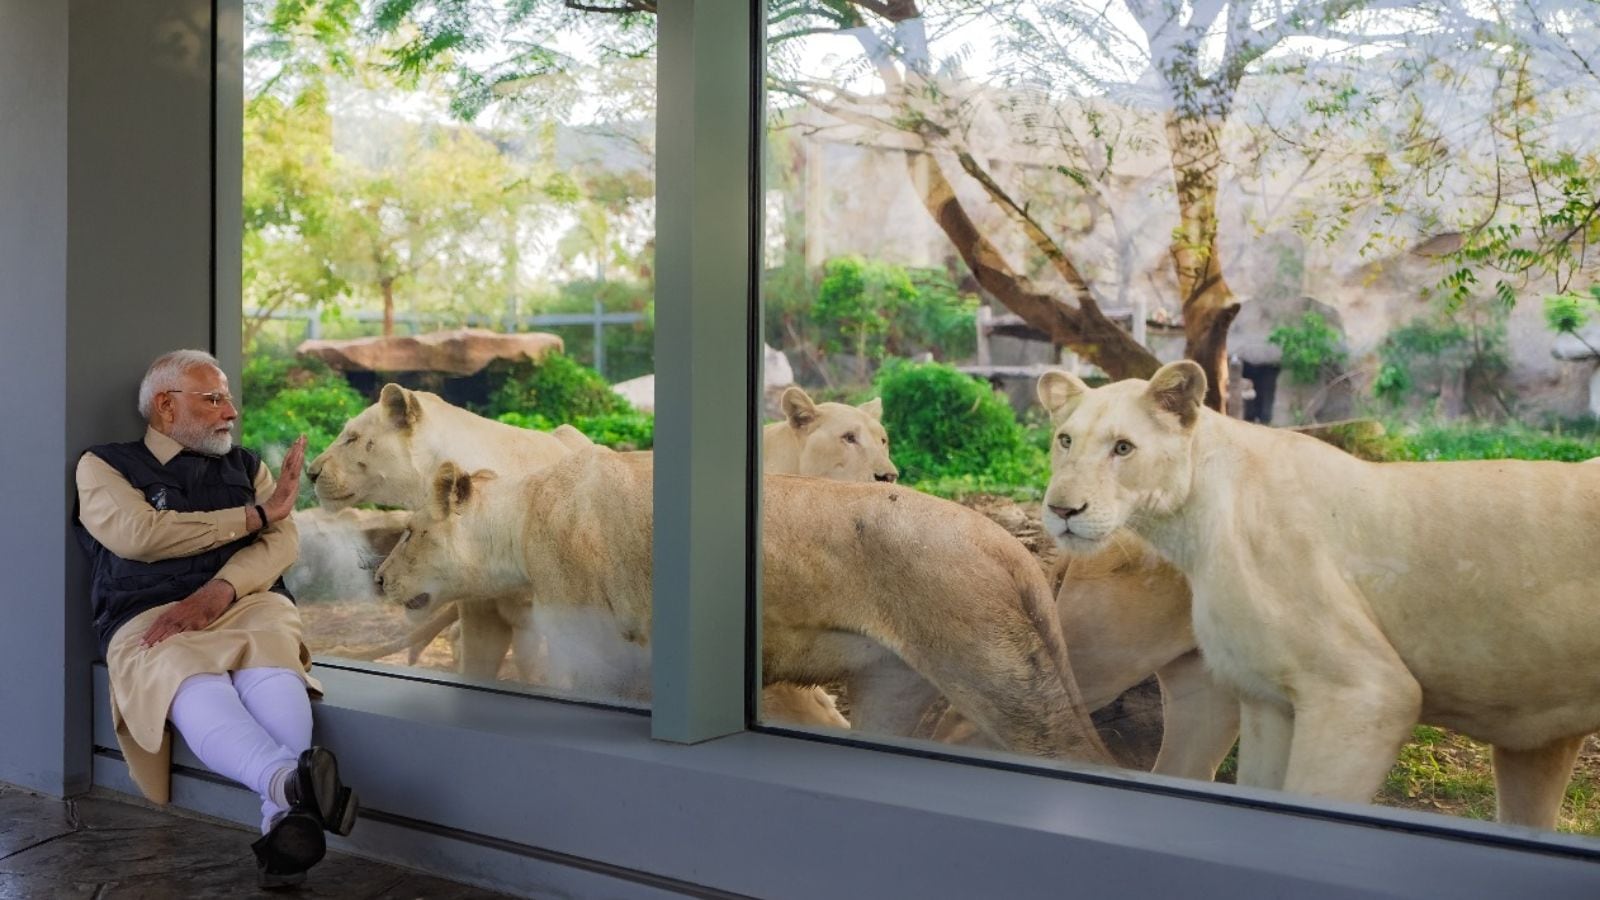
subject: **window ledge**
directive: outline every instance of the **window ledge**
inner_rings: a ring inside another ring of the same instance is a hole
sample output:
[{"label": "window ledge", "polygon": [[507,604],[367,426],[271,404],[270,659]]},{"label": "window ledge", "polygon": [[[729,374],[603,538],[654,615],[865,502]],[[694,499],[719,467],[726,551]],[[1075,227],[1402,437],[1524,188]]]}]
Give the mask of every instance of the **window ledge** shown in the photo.
[{"label": "window ledge", "polygon": [[[690,746],[651,741],[647,716],[319,665],[328,697],[315,705],[319,742],[331,746],[377,820],[497,842],[636,882],[762,896],[1058,897],[1066,884],[1082,894],[1351,896],[1376,894],[1453,896],[1600,895],[1600,870],[1591,841],[1468,822],[1442,837],[1438,817],[1385,810],[1381,825],[1251,808],[1273,802],[1269,794],[1218,788],[1135,775],[1140,790],[762,733],[745,733]],[[96,669],[96,743],[114,749],[105,707],[103,666]],[[1331,808],[1348,816],[1373,816],[1370,809],[1345,805]],[[182,750],[177,763],[199,765]]]}]

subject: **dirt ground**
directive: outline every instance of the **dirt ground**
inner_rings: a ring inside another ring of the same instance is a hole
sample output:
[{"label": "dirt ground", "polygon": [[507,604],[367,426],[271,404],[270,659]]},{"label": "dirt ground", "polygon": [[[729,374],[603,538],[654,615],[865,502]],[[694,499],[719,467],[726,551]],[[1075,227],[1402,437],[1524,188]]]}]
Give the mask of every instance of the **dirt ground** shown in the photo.
[{"label": "dirt ground", "polygon": [[[1482,819],[1493,819],[1494,809],[1491,752],[1487,746],[1442,729],[1420,726],[1413,741],[1407,744],[1376,802],[1386,805]],[[399,639],[415,627],[402,610],[371,600],[301,604],[307,642],[314,653],[345,657],[353,648],[369,648]],[[1153,677],[1093,715],[1107,746],[1127,764],[1148,769],[1153,763],[1161,739],[1161,697]],[[1600,739],[1591,736],[1580,755],[1563,813],[1561,830],[1600,835]],[[1054,567],[1054,548],[1040,525],[1036,503],[1020,504],[1004,497],[974,496],[962,501],[1006,528],[1034,553],[1047,573]],[[454,672],[455,654],[448,630],[427,644],[416,663],[419,668]],[[385,664],[407,665],[407,652],[401,650],[378,659]],[[1232,781],[1230,756],[1219,775],[1219,780]],[[511,681],[516,676],[507,660],[500,678]],[[841,708],[847,708],[848,697],[841,697]]]}]

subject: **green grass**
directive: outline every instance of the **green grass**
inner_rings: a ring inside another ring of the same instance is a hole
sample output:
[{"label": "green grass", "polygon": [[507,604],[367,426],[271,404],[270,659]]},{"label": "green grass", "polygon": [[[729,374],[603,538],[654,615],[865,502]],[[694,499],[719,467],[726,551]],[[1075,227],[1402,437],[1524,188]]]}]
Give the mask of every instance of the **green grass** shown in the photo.
[{"label": "green grass", "polygon": [[[1384,805],[1425,810],[1476,819],[1493,820],[1496,811],[1491,749],[1486,745],[1446,730],[1430,726],[1416,726],[1412,740],[1404,746],[1376,801]],[[1568,786],[1558,826],[1559,831],[1600,836],[1600,754],[1591,740],[1580,755],[1576,771]]]}]

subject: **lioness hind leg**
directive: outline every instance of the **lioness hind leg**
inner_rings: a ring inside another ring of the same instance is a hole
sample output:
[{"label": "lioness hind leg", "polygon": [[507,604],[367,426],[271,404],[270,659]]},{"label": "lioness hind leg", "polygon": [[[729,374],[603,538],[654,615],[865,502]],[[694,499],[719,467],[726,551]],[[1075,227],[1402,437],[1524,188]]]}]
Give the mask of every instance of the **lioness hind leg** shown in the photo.
[{"label": "lioness hind leg", "polygon": [[1555,741],[1542,747],[1526,750],[1511,750],[1495,745],[1493,753],[1497,806],[1497,821],[1554,830],[1557,825],[1560,809],[1576,757],[1586,737],[1581,735]]},{"label": "lioness hind leg", "polygon": [[1162,743],[1153,769],[1156,773],[1210,781],[1240,733],[1240,708],[1238,695],[1209,674],[1198,651],[1191,651],[1160,668],[1157,673],[1162,692],[1163,722]]},{"label": "lioness hind leg", "polygon": [[[1017,621],[1012,628],[999,628],[987,635],[975,631],[964,635],[962,640],[952,641],[947,633],[943,641],[907,642],[907,661],[948,698],[951,707],[970,719],[987,737],[1009,750],[1050,758],[1068,758],[1114,765],[1077,693],[1065,681],[1037,633],[1028,625]],[[938,647],[937,652],[923,651],[920,647]]]},{"label": "lioness hind leg", "polygon": [[462,601],[460,605],[461,649],[459,661],[461,675],[480,680],[496,680],[502,663],[511,645],[512,629],[501,616],[493,603]]},{"label": "lioness hind leg", "polygon": [[913,735],[926,709],[938,697],[938,692],[928,681],[898,658],[886,652],[881,658],[852,672],[846,682],[849,705],[849,724],[853,731],[905,737]]}]

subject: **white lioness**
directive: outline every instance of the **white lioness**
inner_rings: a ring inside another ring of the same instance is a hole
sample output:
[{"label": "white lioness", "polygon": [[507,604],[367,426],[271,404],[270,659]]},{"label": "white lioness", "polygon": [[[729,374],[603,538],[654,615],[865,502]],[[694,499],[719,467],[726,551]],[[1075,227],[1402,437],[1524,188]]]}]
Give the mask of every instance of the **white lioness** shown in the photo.
[{"label": "white lioness", "polygon": [[764,471],[768,473],[803,475],[846,481],[897,481],[898,471],[888,455],[889,438],[881,423],[882,398],[875,398],[858,406],[829,402],[815,404],[807,393],[799,387],[789,387],[781,397],[779,403],[786,419],[765,425],[763,433]]},{"label": "white lioness", "polygon": [[[492,466],[508,470],[534,471],[570,454],[574,447],[593,446],[584,435],[568,426],[560,435],[505,425],[456,407],[431,393],[408,390],[392,383],[384,386],[377,402],[347,422],[331,446],[311,462],[308,471],[321,506],[336,510],[364,502],[416,509],[427,504],[432,474],[446,459],[471,468]],[[455,595],[460,602],[461,651],[459,661],[461,672],[473,678],[494,679],[514,639],[519,647],[532,647],[537,641],[525,634],[527,599],[515,596]],[[538,680],[537,652],[520,652],[514,656],[522,680]]]},{"label": "white lioness", "polygon": [[[845,679],[851,696],[853,726],[908,735],[937,690],[1000,745],[1031,754],[1110,762],[1076,693],[1044,577],[1025,549],[998,525],[958,505],[897,487],[775,475],[764,477],[763,680],[810,684]],[[414,516],[409,531],[378,572],[381,591],[394,602],[425,609],[431,597],[468,577],[500,591],[532,591],[537,605],[596,610],[610,617],[619,636],[647,646],[652,622],[652,457],[594,448],[509,484],[486,471],[469,475],[446,463],[436,478],[434,502]]]},{"label": "white lioness", "polygon": [[1493,744],[1501,820],[1550,827],[1581,740],[1600,725],[1600,605],[1593,597],[1600,564],[1592,552],[1600,533],[1600,466],[1539,462],[1369,463],[1307,436],[1237,421],[1203,408],[1205,374],[1194,362],[1164,365],[1149,381],[1129,380],[1092,390],[1068,372],[1047,373],[1037,389],[1056,426],[1044,520],[1054,537],[1068,548],[1094,547],[1125,525],[1147,539],[1188,578],[1193,594],[1192,627],[1210,670],[1241,695],[1240,782],[1353,801],[1370,801],[1416,721],[1425,720]]},{"label": "white lioness", "polygon": [[[580,431],[564,424],[548,434],[495,422],[454,406],[432,394],[389,384],[382,389],[379,401],[348,422],[331,447],[313,461],[308,470],[322,505],[336,509],[356,503],[381,503],[416,510],[426,504],[433,472],[444,462],[525,474],[540,469],[574,449],[595,446]],[[421,623],[403,639],[374,647],[338,647],[339,655],[371,659],[410,647],[414,663],[417,649],[460,618],[459,667],[462,673],[478,679],[495,679],[510,648],[521,680],[589,691],[604,688],[586,682],[586,674],[604,670],[611,661],[591,656],[626,655],[628,648],[609,645],[582,622],[563,621],[551,613],[540,630],[526,595],[481,595],[457,590],[448,598],[460,611],[439,610],[421,617]],[[819,688],[775,685],[764,692],[763,708],[786,723],[816,726],[849,727],[829,694]],[[830,428],[838,417],[825,412]]]},{"label": "white lioness", "polygon": [[[802,388],[791,385],[779,399],[785,419],[765,425],[763,433],[763,471],[769,474],[799,475],[860,482],[896,482],[899,473],[888,454],[889,439],[881,423],[882,401],[878,397],[857,406],[831,402],[816,404]],[[838,711],[833,697],[820,688],[796,690],[784,685],[772,685],[765,691],[762,713],[769,718],[786,721],[813,721],[824,717],[836,727],[848,727],[848,722]],[[810,717],[796,716],[796,711],[813,710]]]}]

